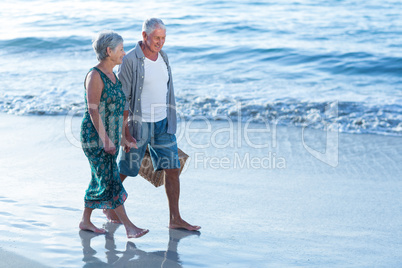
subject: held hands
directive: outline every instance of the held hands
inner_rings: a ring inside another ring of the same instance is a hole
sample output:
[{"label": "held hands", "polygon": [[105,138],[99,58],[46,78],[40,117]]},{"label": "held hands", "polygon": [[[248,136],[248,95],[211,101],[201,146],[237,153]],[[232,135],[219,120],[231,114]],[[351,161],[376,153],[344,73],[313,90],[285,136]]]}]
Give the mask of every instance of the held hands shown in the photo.
[{"label": "held hands", "polygon": [[138,149],[135,138],[132,137],[130,133],[129,135],[123,136],[121,141],[121,145],[126,153],[128,153],[132,147]]},{"label": "held hands", "polygon": [[[121,144],[122,145],[125,152],[129,152],[131,148],[138,148],[136,144],[136,140],[130,135],[126,136],[128,137],[122,137]],[[108,138],[107,138],[105,143],[104,144],[104,151],[109,154],[114,155],[117,153],[116,148],[113,142]]]},{"label": "held hands", "polygon": [[106,141],[104,143],[104,151],[109,154],[114,155],[116,154],[116,148],[113,142],[108,138],[106,138]]}]

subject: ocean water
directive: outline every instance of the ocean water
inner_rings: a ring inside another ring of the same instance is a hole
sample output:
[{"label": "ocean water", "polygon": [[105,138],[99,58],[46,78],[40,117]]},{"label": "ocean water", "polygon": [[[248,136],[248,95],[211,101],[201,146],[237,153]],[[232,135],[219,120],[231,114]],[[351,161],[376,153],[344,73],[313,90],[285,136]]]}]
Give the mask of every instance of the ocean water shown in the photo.
[{"label": "ocean water", "polygon": [[194,1],[172,0],[165,4],[158,1],[71,1],[42,0],[38,1],[2,0],[0,6],[0,112],[23,115],[81,115],[84,109],[83,80],[88,70],[97,63],[91,44],[92,37],[100,30],[113,29],[123,36],[126,51],[132,48],[141,37],[141,25],[146,17],[161,17],[167,26],[167,39],[164,49],[168,53],[173,71],[179,117],[184,119],[233,120],[274,123],[284,125],[308,126],[321,129],[338,129],[343,132],[402,136],[402,19],[402,2],[395,0],[298,0],[264,1],[216,0]]}]

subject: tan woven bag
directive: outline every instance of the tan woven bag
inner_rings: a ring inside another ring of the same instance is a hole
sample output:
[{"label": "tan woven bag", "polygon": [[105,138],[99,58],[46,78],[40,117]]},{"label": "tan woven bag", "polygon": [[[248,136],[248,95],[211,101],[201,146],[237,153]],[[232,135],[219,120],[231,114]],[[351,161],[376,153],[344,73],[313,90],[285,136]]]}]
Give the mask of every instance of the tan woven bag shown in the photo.
[{"label": "tan woven bag", "polygon": [[[140,175],[151,183],[156,187],[158,187],[164,184],[165,180],[165,173],[163,170],[159,170],[155,171],[154,170],[152,162],[150,155],[149,149],[147,148],[139,171],[139,175]],[[178,147],[178,154],[181,168],[180,169],[180,174],[183,169],[185,165],[185,163],[189,156],[180,149]]]}]

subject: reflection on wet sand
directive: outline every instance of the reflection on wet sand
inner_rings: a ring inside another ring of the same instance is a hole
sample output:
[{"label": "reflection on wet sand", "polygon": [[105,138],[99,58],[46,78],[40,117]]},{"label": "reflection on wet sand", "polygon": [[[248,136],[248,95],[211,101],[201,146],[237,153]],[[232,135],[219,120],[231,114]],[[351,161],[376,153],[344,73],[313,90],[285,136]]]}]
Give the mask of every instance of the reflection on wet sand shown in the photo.
[{"label": "reflection on wet sand", "polygon": [[169,239],[166,251],[160,251],[148,252],[138,249],[134,243],[130,241],[127,242],[125,251],[117,251],[114,238],[114,233],[120,225],[119,224],[107,223],[105,227],[107,233],[105,236],[105,245],[107,262],[105,262],[96,257],[97,252],[91,247],[91,239],[100,235],[92,232],[84,231],[80,230],[79,233],[83,249],[83,260],[86,264],[82,267],[105,267],[109,266],[118,267],[173,267],[177,268],[182,266],[177,249],[181,239],[185,237],[195,235],[200,236],[200,231],[193,231],[169,229]]}]

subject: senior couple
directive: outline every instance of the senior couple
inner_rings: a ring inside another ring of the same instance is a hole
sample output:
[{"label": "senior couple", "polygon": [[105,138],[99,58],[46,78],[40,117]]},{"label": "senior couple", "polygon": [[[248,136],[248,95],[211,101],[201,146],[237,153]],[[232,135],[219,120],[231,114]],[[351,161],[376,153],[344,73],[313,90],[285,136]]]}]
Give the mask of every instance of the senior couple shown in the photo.
[{"label": "senior couple", "polygon": [[[175,134],[177,125],[172,75],[167,55],[162,49],[166,36],[166,28],[161,19],[151,18],[144,22],[142,32],[142,40],[137,43],[136,47],[125,54],[122,37],[113,31],[100,33],[94,41],[93,46],[99,63],[89,71],[85,80],[85,101],[86,107],[81,126],[81,132],[80,137],[83,150],[89,161],[91,169],[91,180],[85,195],[85,206],[82,219],[79,225],[79,229],[100,233],[106,233],[104,229],[96,227],[91,221],[91,213],[96,208],[102,209],[110,221],[121,223],[125,226],[128,239],[144,236],[149,230],[139,228],[132,223],[125,212],[124,204],[127,194],[122,183],[128,176],[137,176],[146,150],[148,146],[153,164],[155,170],[164,170],[166,174],[165,179],[165,188],[168,200],[170,216],[169,228],[177,229],[181,228],[193,231],[200,230],[200,226],[192,225],[183,220],[180,215],[179,206],[180,182],[179,183],[180,165]],[[116,65],[120,65],[116,76],[112,70]],[[121,145],[123,150],[119,150]]]}]

